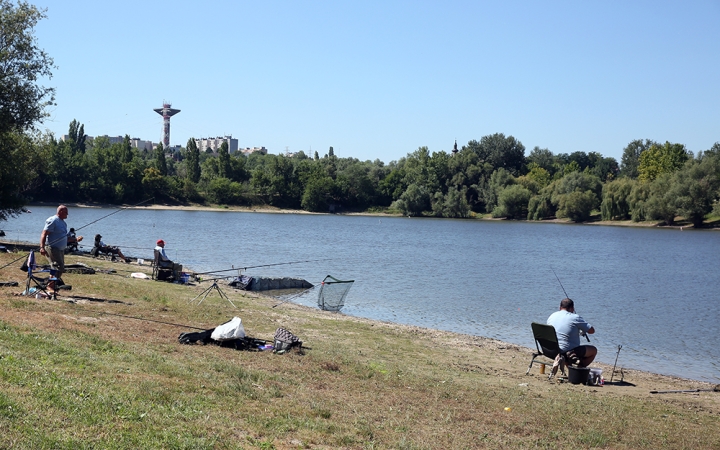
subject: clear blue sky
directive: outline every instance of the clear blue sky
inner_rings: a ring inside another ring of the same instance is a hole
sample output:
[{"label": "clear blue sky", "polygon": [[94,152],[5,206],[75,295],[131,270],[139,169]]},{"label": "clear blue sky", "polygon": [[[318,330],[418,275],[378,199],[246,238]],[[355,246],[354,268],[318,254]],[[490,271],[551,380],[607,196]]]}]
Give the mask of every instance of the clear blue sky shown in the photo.
[{"label": "clear blue sky", "polygon": [[50,109],[51,116],[42,126],[61,136],[73,118],[84,124],[87,135],[125,135],[160,142],[163,118],[152,110],[166,100],[182,111],[171,119],[171,145],[185,145],[189,138],[232,134],[242,147],[264,146],[272,153],[304,150],[325,154],[332,145],[337,156],[391,162],[425,145],[432,151],[450,151],[456,138],[459,146],[497,132],[515,136],[526,146],[526,156],[535,145],[559,153],[594,151],[620,160],[623,148],[633,139],[678,142],[697,154],[720,139],[720,1],[606,1],[602,2],[462,1],[165,1],[29,0],[46,9],[48,17],[35,30],[39,45],[53,57],[58,67],[46,85],[57,87],[57,106]]}]

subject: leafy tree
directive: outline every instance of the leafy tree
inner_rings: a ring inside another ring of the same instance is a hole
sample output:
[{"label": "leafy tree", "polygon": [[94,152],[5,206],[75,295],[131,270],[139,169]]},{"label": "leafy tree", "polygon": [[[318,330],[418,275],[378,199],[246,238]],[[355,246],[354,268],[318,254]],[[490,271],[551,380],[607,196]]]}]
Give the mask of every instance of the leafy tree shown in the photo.
[{"label": "leafy tree", "polygon": [[607,183],[603,186],[601,208],[601,214],[602,220],[625,220],[631,218],[631,210],[629,198],[633,188],[638,182],[629,178],[622,178]]},{"label": "leafy tree", "polygon": [[74,153],[84,154],[86,150],[86,139],[87,137],[84,132],[84,125],[79,123],[77,120],[73,119],[69,125],[68,138],[66,139],[70,144]]},{"label": "leafy tree", "polygon": [[240,183],[234,182],[227,178],[223,177],[216,177],[210,183],[208,189],[208,196],[210,201],[219,204],[237,204],[240,199],[240,195],[242,191]]},{"label": "leafy tree", "polygon": [[26,134],[15,132],[5,132],[0,139],[0,185],[0,221],[3,221],[20,213],[27,198],[25,194],[37,185],[37,168],[42,167],[41,158],[36,145]]},{"label": "leafy tree", "polygon": [[531,167],[534,163],[534,167],[542,168],[547,172],[551,174],[554,172],[553,167],[554,161],[555,163],[555,158],[552,152],[546,148],[542,150],[539,146],[535,146],[528,156],[527,159],[528,168],[531,169]]},{"label": "leafy tree", "polygon": [[720,156],[720,142],[715,142],[711,148],[699,155],[700,158],[705,157],[716,157]]},{"label": "leafy tree", "polygon": [[535,163],[528,164],[530,170],[526,176],[528,178],[537,184],[541,189],[549,185],[551,181],[551,175],[545,168],[541,167]]},{"label": "leafy tree", "polygon": [[[555,210],[556,216],[560,218],[566,217],[577,222],[586,220],[590,217],[591,211],[599,206],[599,200],[602,188],[602,184],[598,177],[582,172],[574,171],[567,175],[561,179],[554,182],[544,190],[541,194],[550,196],[550,201]],[[532,213],[534,217],[540,217],[536,208],[544,206],[536,201],[529,210],[529,214]]]},{"label": "leafy tree", "polygon": [[329,149],[328,153],[328,157],[332,157],[336,155],[334,155],[334,150],[332,146],[330,146]]},{"label": "leafy tree", "polygon": [[470,141],[467,146],[468,150],[475,151],[481,161],[489,163],[494,169],[505,168],[512,176],[517,176],[521,175],[526,162],[524,154],[525,148],[521,142],[517,140],[512,136],[507,137],[501,133],[485,136],[481,138],[480,142],[474,141]]},{"label": "leafy tree", "polygon": [[566,217],[575,222],[581,222],[586,221],[591,217],[591,212],[594,208],[597,202],[597,196],[590,190],[584,192],[577,190],[561,196],[558,201],[557,216],[561,218]]},{"label": "leafy tree", "polygon": [[704,158],[699,161],[692,160],[681,170],[676,173],[670,195],[674,198],[678,214],[691,221],[696,228],[701,227],[705,217],[713,208],[713,202],[717,200],[720,183],[718,176],[720,172],[720,162],[716,156],[712,158]]},{"label": "leafy tree", "polygon": [[[455,218],[466,218],[470,216],[471,210],[466,197],[466,193],[458,189],[452,188],[444,195],[440,192],[436,192],[433,197],[432,206],[433,214],[438,217]],[[467,188],[463,188],[465,191]]]},{"label": "leafy tree", "polygon": [[528,203],[528,220],[540,220],[554,216],[556,212],[556,209],[551,200],[551,194],[548,187],[539,194],[531,197]]},{"label": "leafy tree", "polygon": [[37,85],[39,79],[52,77],[53,60],[42,50],[38,48],[34,32],[35,27],[40,20],[46,18],[45,11],[20,0],[17,5],[8,0],[0,0],[0,133],[26,130],[46,116],[45,107],[53,104],[55,89]]},{"label": "leafy tree", "polygon": [[429,192],[426,187],[414,183],[411,184],[394,204],[394,208],[401,210],[406,216],[420,216],[423,212],[431,209],[431,197]]},{"label": "leafy tree", "polygon": [[231,174],[232,170],[230,161],[229,148],[227,142],[223,141],[218,151],[218,173],[220,177],[229,178]]},{"label": "leafy tree", "polygon": [[528,211],[528,204],[532,194],[529,190],[519,184],[515,184],[507,187],[500,192],[498,196],[498,206],[493,209],[492,214],[493,217],[501,217],[510,219],[523,218],[527,217]]},{"label": "leafy tree", "polygon": [[200,163],[200,153],[194,138],[189,138],[186,147],[186,156],[185,163],[187,171],[187,178],[194,183],[198,183],[201,174]]},{"label": "leafy tree", "polygon": [[42,50],[38,48],[34,30],[38,22],[46,17],[45,11],[24,2],[15,3],[8,0],[0,0],[0,184],[0,221],[19,214],[27,200],[27,193],[39,184],[37,179],[40,153],[32,139],[23,135],[46,116],[45,107],[53,104],[55,90],[38,84],[39,79],[52,77],[53,60]]},{"label": "leafy tree", "polygon": [[500,168],[492,173],[489,183],[483,191],[483,195],[486,207],[486,211],[490,212],[497,206],[499,193],[508,186],[516,183],[515,179],[508,171],[503,168]]},{"label": "leafy tree", "polygon": [[638,182],[633,184],[628,200],[628,204],[630,209],[631,220],[635,222],[645,221],[649,218],[646,206],[647,200],[650,195],[650,183],[640,183]]},{"label": "leafy tree", "polygon": [[142,184],[147,194],[158,200],[163,200],[167,198],[165,193],[167,185],[165,178],[156,167],[149,167],[144,171],[144,175],[142,180]]},{"label": "leafy tree", "polygon": [[578,170],[582,171],[591,166],[591,160],[587,153],[582,151],[577,151],[569,154],[569,161],[577,163]]},{"label": "leafy tree", "polygon": [[48,173],[51,181],[51,185],[55,199],[65,199],[78,200],[83,196],[84,191],[80,189],[81,183],[86,179],[87,167],[84,153],[79,153],[75,151],[76,147],[72,141],[68,140],[51,145],[48,163],[49,169]]},{"label": "leafy tree", "polygon": [[168,173],[167,164],[164,148],[162,142],[156,147],[155,154],[156,158],[155,159],[156,164],[155,165],[157,169],[161,176],[167,176]]},{"label": "leafy tree", "polygon": [[642,153],[654,145],[658,145],[656,142],[648,139],[644,140],[640,139],[631,141],[623,150],[623,155],[621,159],[620,175],[631,178],[637,178],[639,174],[638,171],[640,157]]},{"label": "leafy tree", "polygon": [[654,220],[661,220],[667,225],[673,225],[677,214],[677,208],[675,204],[675,199],[671,192],[673,184],[673,175],[667,172],[659,174],[655,180],[650,183],[649,195],[644,204],[644,207],[648,218]]},{"label": "leafy tree", "polygon": [[326,175],[319,178],[314,178],[308,182],[302,195],[301,205],[304,210],[316,212],[327,212],[330,204],[333,200],[333,193],[335,190],[335,183],[333,179]]},{"label": "leafy tree", "polygon": [[681,168],[690,156],[684,145],[680,144],[672,144],[666,141],[662,146],[654,144],[640,155],[638,171],[640,181],[654,181],[661,173],[671,173]]}]

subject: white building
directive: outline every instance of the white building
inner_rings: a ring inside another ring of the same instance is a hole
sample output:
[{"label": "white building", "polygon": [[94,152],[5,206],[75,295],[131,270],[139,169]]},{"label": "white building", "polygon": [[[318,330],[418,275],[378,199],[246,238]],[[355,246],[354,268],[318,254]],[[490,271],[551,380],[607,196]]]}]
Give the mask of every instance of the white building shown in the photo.
[{"label": "white building", "polygon": [[200,152],[206,152],[209,148],[213,153],[217,153],[223,142],[227,142],[229,154],[234,154],[238,149],[238,140],[231,137],[231,135],[221,137],[207,138],[195,139],[198,148]]},{"label": "white building", "polygon": [[254,148],[247,147],[244,149],[240,150],[240,151],[243,155],[247,156],[253,153],[258,152],[262,154],[267,155],[268,151],[264,146],[262,147],[252,147]]}]

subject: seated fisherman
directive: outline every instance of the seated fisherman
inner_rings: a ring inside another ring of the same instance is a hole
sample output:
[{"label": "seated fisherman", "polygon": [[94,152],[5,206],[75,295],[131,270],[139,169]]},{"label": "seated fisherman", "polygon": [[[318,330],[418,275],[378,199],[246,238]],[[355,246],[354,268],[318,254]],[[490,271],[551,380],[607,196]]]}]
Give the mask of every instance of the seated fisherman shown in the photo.
[{"label": "seated fisherman", "polygon": [[125,262],[129,263],[130,259],[124,256],[120,249],[116,246],[109,246],[104,243],[100,234],[96,234],[95,239],[94,246],[91,252],[92,256],[96,256],[100,253],[111,254],[114,261],[115,254],[116,255],[120,256]]},{"label": "seated fisherman", "polygon": [[179,280],[182,269],[182,264],[177,264],[168,258],[165,252],[165,244],[164,240],[160,239],[156,242],[156,246],[154,250],[155,254],[155,259],[157,262],[159,268],[163,268],[172,269],[173,275],[173,279]]},{"label": "seated fisherman", "polygon": [[582,317],[575,313],[574,304],[573,300],[566,298],[561,301],[559,310],[549,316],[547,323],[555,328],[560,350],[567,355],[568,362],[577,364],[581,367],[586,367],[591,364],[597,354],[597,348],[590,345],[580,345],[580,333],[594,334],[595,330],[593,326],[586,322]]},{"label": "seated fisherman", "polygon": [[66,253],[69,252],[78,251],[78,243],[83,240],[83,236],[76,236],[75,228],[70,228],[70,229],[67,235],[67,242]]}]

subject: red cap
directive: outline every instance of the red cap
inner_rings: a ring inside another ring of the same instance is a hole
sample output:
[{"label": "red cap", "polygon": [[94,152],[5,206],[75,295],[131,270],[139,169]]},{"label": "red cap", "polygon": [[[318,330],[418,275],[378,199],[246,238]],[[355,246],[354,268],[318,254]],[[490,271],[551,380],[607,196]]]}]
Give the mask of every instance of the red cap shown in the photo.
[{"label": "red cap", "polygon": [[155,243],[158,245],[163,244],[163,245],[165,244],[164,240],[160,239]]}]

